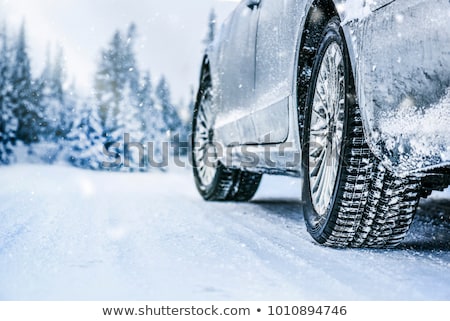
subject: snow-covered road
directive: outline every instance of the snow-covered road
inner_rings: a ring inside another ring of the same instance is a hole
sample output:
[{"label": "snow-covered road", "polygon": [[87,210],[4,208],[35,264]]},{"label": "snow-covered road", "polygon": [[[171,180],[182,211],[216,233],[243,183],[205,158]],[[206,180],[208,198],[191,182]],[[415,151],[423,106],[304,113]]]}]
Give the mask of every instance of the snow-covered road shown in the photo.
[{"label": "snow-covered road", "polygon": [[300,185],[294,178],[266,177],[256,199],[248,204],[202,202],[195,189],[189,171],[178,169],[165,173],[127,174],[84,171],[64,166],[17,165],[0,169],[0,300],[7,300],[286,300],[420,300],[425,299],[450,300],[450,193],[435,194],[432,200],[424,201],[408,238],[400,248],[395,250],[339,250],[320,247],[312,242],[304,226],[300,204],[296,198]]}]

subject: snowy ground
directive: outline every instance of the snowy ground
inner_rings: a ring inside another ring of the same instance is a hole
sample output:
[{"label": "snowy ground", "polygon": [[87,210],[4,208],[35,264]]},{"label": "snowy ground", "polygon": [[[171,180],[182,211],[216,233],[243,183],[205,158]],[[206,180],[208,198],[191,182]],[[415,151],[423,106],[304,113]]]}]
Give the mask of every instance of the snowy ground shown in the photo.
[{"label": "snowy ground", "polygon": [[61,166],[17,165],[0,169],[0,300],[283,300],[450,300],[450,192],[434,195],[434,199],[423,202],[409,237],[398,250],[336,250],[317,246],[311,240],[304,227],[300,204],[297,200],[299,182],[289,178],[266,178],[255,200],[248,204],[204,203],[196,192],[189,171],[178,169],[167,173],[129,174],[92,172]]}]

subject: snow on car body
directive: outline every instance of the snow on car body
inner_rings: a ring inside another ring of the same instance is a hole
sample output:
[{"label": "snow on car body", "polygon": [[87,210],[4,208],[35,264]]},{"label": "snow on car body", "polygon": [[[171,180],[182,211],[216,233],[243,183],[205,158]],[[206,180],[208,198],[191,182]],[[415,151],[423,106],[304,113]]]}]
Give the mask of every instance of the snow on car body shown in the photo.
[{"label": "snow on car body", "polygon": [[[208,200],[248,200],[253,196],[263,173],[295,175],[305,177],[303,192],[306,223],[311,234],[318,242],[334,246],[390,246],[398,244],[407,232],[420,197],[449,185],[450,135],[449,122],[450,54],[449,1],[402,0],[358,1],[243,0],[225,22],[218,37],[208,49],[205,56],[193,127],[193,146],[194,172],[200,193]],[[205,161],[213,154],[213,162]]]}]

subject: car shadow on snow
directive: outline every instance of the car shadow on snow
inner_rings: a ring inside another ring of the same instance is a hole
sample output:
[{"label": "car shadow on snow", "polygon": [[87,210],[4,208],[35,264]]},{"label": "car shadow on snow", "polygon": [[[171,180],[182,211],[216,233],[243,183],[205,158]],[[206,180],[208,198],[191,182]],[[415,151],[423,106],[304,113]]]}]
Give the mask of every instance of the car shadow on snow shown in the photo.
[{"label": "car shadow on snow", "polygon": [[[411,250],[423,252],[433,251],[450,251],[450,199],[428,199],[421,201],[413,223],[406,239],[396,250]],[[297,224],[303,228],[304,224],[304,220],[302,212],[302,203],[297,199],[266,198],[262,199],[257,199],[251,202],[251,203],[260,207],[266,215],[291,221]]]},{"label": "car shadow on snow", "polygon": [[405,241],[401,244],[400,249],[410,249],[420,251],[450,251],[450,199],[428,199],[422,201],[420,204],[409,234]]},{"label": "car shadow on snow", "polygon": [[263,210],[265,214],[278,217],[289,220],[294,221],[299,224],[303,224],[304,220],[302,210],[302,203],[297,199],[290,199],[266,198],[264,199],[258,199],[251,201],[251,203],[258,206]]}]

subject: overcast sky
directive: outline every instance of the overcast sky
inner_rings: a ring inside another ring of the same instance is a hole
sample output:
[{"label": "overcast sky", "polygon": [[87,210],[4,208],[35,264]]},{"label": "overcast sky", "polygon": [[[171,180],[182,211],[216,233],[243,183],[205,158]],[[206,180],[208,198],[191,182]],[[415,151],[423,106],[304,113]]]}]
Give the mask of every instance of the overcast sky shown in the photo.
[{"label": "overcast sky", "polygon": [[0,0],[0,14],[10,28],[9,32],[16,32],[21,23],[25,19],[33,69],[34,73],[42,71],[48,43],[53,49],[58,43],[64,47],[68,76],[76,78],[77,86],[86,93],[90,90],[96,65],[99,60],[100,50],[106,46],[116,29],[125,30],[131,22],[136,22],[138,29],[137,53],[141,70],[149,69],[155,81],[162,74],[166,75],[171,85],[175,102],[182,97],[188,99],[191,85],[196,85],[202,56],[203,44],[207,29],[208,16],[211,8],[215,8],[220,23],[231,11],[240,0],[69,0]]}]

